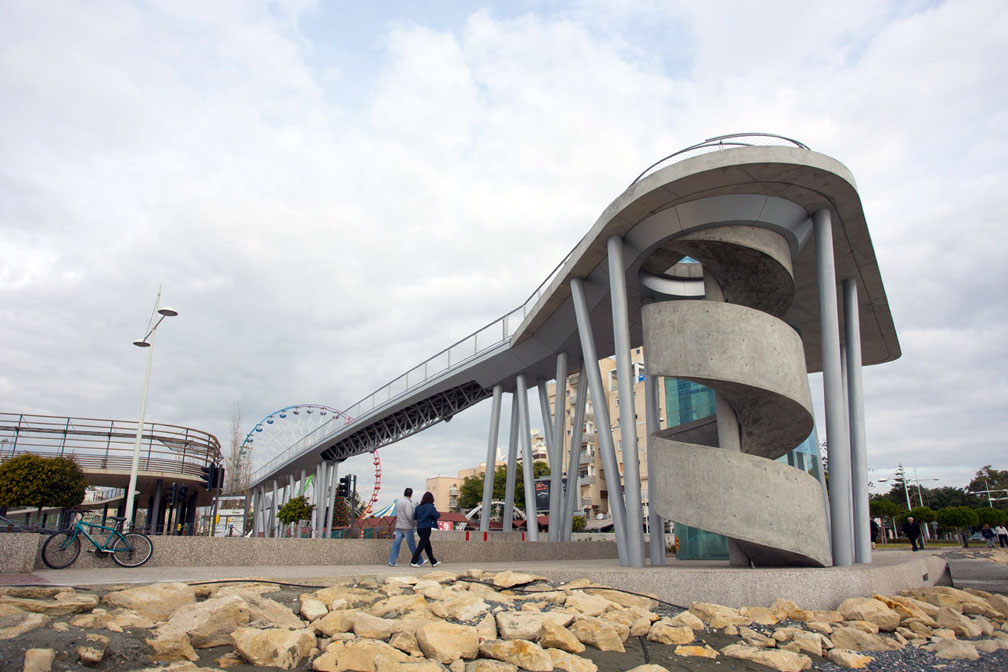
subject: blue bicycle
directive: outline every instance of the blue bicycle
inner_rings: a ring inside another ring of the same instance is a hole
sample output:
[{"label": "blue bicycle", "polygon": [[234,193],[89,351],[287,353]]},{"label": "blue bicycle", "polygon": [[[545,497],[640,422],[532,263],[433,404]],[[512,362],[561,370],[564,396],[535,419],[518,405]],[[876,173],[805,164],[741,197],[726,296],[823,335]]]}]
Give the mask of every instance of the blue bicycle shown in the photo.
[{"label": "blue bicycle", "polygon": [[[76,560],[80,552],[82,536],[94,545],[96,556],[110,555],[115,563],[123,567],[138,567],[147,562],[153,554],[153,547],[150,538],[143,534],[136,532],[122,533],[121,528],[125,517],[108,516],[117,523],[114,527],[84,522],[80,517],[70,528],[51,534],[42,546],[42,559],[47,566],[53,569],[66,568]],[[88,533],[88,528],[103,530],[96,535],[100,537],[105,531],[109,536],[101,544]]]}]

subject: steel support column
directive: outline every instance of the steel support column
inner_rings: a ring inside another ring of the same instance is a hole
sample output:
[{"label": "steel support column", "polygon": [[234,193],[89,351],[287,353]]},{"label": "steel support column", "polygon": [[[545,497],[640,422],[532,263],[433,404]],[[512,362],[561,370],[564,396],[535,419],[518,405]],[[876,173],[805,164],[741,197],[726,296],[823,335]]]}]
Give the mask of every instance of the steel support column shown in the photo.
[{"label": "steel support column", "polygon": [[480,531],[488,532],[489,528],[496,461],[499,430],[502,394],[503,390],[502,385],[496,385],[493,390],[493,394],[487,452],[482,503],[480,521]]},{"label": "steel support column", "polygon": [[641,487],[634,393],[633,369],[630,350],[629,317],[622,237],[613,235],[607,241],[610,284],[620,416],[621,440],[623,463],[623,477],[625,492],[627,556],[628,566],[644,567],[644,545],[642,524]]},{"label": "steel support column", "polygon": [[537,389],[543,429],[544,442],[546,446],[548,461],[552,470],[553,448],[553,420],[552,413],[549,407],[547,384],[545,380],[540,380],[537,384]]},{"label": "steel support column", "polygon": [[513,520],[514,496],[516,476],[517,451],[519,427],[519,417],[518,396],[516,391],[512,396],[508,451],[506,466],[506,483],[505,502],[502,517],[502,532],[511,532],[513,528]]},{"label": "steel support column", "polygon": [[582,364],[578,382],[575,404],[575,414],[571,430],[571,442],[567,473],[567,488],[562,515],[563,521],[562,540],[570,542],[572,533],[572,521],[575,508],[575,503],[580,504],[579,463],[581,440],[583,434],[587,392],[587,384],[584,370],[584,364]]},{"label": "steel support column", "polygon": [[553,414],[553,441],[551,463],[548,541],[560,541],[564,525],[562,520],[563,496],[563,463],[566,416],[565,412],[566,400],[567,355],[564,351],[557,355],[556,366],[555,399]]},{"label": "steel support column", "polygon": [[587,376],[591,398],[595,415],[595,421],[604,467],[609,507],[614,523],[615,540],[621,565],[628,566],[627,543],[623,493],[610,426],[610,422],[593,334],[591,328],[588,308],[582,278],[573,278],[570,283],[584,362],[583,371]]},{"label": "steel support column", "polygon": [[872,562],[866,448],[864,414],[859,308],[856,279],[845,279],[842,284],[844,303],[846,370],[850,441],[851,445],[852,495],[855,563],[868,563]]},{"label": "steel support column", "polygon": [[279,508],[278,483],[276,479],[273,479],[272,484],[273,497],[272,504],[272,510],[270,532],[270,536],[275,537],[279,536],[279,529],[280,525],[278,515]]},{"label": "steel support column", "polygon": [[851,480],[850,451],[843,405],[842,371],[840,361],[839,323],[831,215],[827,208],[816,212],[813,217],[820,316],[822,364],[830,487],[832,559],[834,566],[850,566],[853,560],[850,485]]},{"label": "steel support column", "polygon": [[519,416],[519,429],[523,455],[523,478],[526,507],[526,528],[529,541],[538,541],[538,522],[536,513],[531,444],[529,413],[527,395],[527,382],[525,374],[519,374],[516,379]]},{"label": "steel support column", "polygon": [[646,447],[647,451],[646,460],[648,476],[648,512],[649,554],[651,566],[665,566],[665,549],[664,520],[655,510],[652,504],[655,492],[660,486],[652,476],[654,474],[653,465],[654,454],[652,448],[653,436],[661,430],[658,382],[658,377],[645,372],[645,403],[647,442]]}]

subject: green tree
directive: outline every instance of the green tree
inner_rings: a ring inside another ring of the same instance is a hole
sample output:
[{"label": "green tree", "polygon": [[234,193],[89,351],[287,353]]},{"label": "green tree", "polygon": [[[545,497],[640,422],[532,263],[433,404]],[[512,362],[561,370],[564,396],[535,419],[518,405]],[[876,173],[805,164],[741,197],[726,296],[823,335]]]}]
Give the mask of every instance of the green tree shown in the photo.
[{"label": "green tree", "polygon": [[583,531],[586,527],[586,520],[584,516],[580,515],[575,515],[572,520],[572,532],[578,532]]},{"label": "green tree", "polygon": [[977,508],[985,503],[977,496],[970,493],[963,489],[947,486],[938,488],[930,489],[926,490],[929,506],[936,511],[948,507],[965,506],[971,508]]},{"label": "green tree", "polygon": [[[456,511],[463,512],[471,510],[482,503],[484,478],[483,474],[472,477],[467,477],[460,488]],[[493,500],[505,501],[507,469],[503,464],[494,471]],[[525,512],[524,484],[522,463],[517,463],[516,468],[514,495],[514,506]],[[533,463],[533,477],[538,478],[550,475],[550,470],[547,463],[539,461]]]},{"label": "green tree", "polygon": [[51,458],[43,458],[30,453],[15,457],[0,464],[0,506],[28,506],[40,509],[46,506],[65,508],[76,506],[83,501],[88,483],[79,465],[71,459],[63,457]]},{"label": "green tree", "polygon": [[1008,512],[1000,509],[985,507],[981,507],[975,510],[978,519],[976,524],[981,525],[987,524],[993,527],[1005,524],[1008,520]]},{"label": "green tree", "polygon": [[306,497],[302,495],[291,498],[279,509],[277,516],[280,522],[284,525],[310,519],[315,506],[308,503]]},{"label": "green tree", "polygon": [[978,520],[975,510],[964,506],[956,506],[943,508],[937,512],[937,519],[940,525],[946,528],[954,529],[957,537],[959,536],[960,529],[975,526]]},{"label": "green tree", "polygon": [[[1008,470],[993,469],[991,465],[985,465],[982,469],[978,470],[968,486],[968,490],[974,493],[981,493],[988,490],[994,491],[1003,490],[1008,490]],[[1008,509],[1008,500],[993,501],[995,508]],[[1002,492],[991,492],[989,497],[1005,497],[1008,493]],[[979,498],[985,505],[988,501],[988,494],[981,494]]]},{"label": "green tree", "polygon": [[907,517],[913,517],[918,523],[929,522],[933,521],[937,519],[937,513],[928,507],[916,507],[903,517],[904,522]]}]

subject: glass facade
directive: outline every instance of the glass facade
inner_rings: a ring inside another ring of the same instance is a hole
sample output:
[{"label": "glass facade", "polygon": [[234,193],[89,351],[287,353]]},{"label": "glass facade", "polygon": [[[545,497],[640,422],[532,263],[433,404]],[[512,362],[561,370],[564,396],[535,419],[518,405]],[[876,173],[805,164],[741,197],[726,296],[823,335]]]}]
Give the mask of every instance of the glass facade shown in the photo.
[{"label": "glass facade", "polygon": [[[668,415],[667,428],[695,421],[715,413],[715,395],[712,389],[691,381],[672,378],[663,378],[663,385]],[[675,534],[678,540],[677,560],[728,560],[727,540],[721,535],[675,522]],[[814,428],[812,434],[799,446],[777,460],[803,470],[818,479],[821,466],[818,456],[818,441]]]}]

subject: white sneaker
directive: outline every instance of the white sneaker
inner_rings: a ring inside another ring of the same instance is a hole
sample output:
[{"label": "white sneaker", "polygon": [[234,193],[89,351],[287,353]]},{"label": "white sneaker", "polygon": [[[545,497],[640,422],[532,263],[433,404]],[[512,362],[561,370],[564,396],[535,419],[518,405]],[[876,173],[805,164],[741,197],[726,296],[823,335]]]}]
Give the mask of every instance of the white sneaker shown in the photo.
[{"label": "white sneaker", "polygon": [[416,563],[410,562],[410,566],[416,568],[420,567],[421,565],[421,563]]},{"label": "white sneaker", "polygon": [[395,563],[388,563],[388,566],[391,567],[395,567],[398,565]]},{"label": "white sneaker", "polygon": [[421,559],[417,566],[421,566],[427,563],[427,560],[423,559]]},{"label": "white sneaker", "polygon": [[432,565],[432,567],[436,567],[440,565],[441,563],[441,561],[437,560],[439,561],[435,561]]}]

